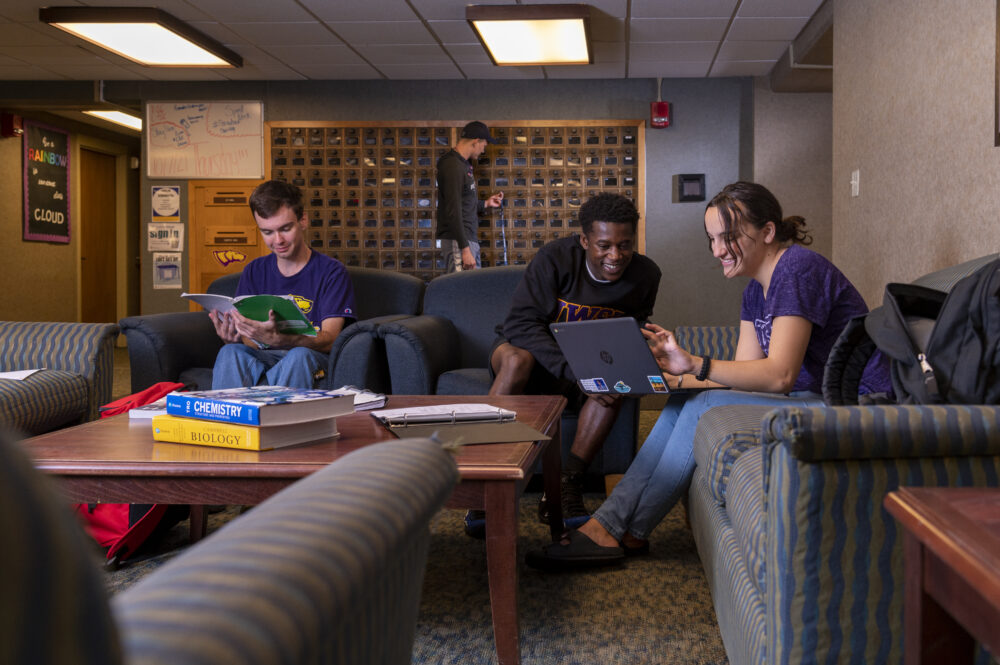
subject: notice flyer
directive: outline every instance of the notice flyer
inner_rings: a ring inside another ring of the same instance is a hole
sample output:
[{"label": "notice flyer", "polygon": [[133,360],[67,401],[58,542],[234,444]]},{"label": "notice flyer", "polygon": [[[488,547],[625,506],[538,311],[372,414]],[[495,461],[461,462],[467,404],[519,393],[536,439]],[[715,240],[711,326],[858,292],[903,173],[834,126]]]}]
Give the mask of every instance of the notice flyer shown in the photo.
[{"label": "notice flyer", "polygon": [[152,222],[180,222],[180,186],[153,186],[151,196],[152,218]]},{"label": "notice flyer", "polygon": [[147,249],[151,252],[178,252],[183,250],[184,234],[184,225],[175,223],[162,223],[152,222],[147,225]]},{"label": "notice flyer", "polygon": [[158,252],[152,254],[153,274],[152,289],[182,289],[182,254],[171,252]]}]

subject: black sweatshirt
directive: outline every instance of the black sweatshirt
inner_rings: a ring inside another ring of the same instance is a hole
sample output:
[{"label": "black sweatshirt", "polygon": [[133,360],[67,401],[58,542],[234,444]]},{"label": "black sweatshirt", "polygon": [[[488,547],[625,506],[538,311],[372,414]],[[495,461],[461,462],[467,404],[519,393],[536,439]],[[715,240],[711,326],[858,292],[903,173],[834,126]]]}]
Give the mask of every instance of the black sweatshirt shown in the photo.
[{"label": "black sweatshirt", "polygon": [[651,317],[662,272],[650,258],[635,253],[620,280],[609,283],[596,282],[590,275],[586,265],[585,251],[580,244],[579,235],[552,241],[543,246],[528,265],[525,275],[512,296],[511,307],[502,327],[502,335],[510,343],[531,352],[538,363],[556,377],[572,381],[576,380],[548,327],[549,323],[631,316],[642,324]]},{"label": "black sweatshirt", "polygon": [[486,209],[484,203],[478,200],[472,164],[453,149],[443,155],[437,162],[438,205],[436,238],[456,240],[462,249],[468,246],[469,241],[477,242],[478,215]]}]

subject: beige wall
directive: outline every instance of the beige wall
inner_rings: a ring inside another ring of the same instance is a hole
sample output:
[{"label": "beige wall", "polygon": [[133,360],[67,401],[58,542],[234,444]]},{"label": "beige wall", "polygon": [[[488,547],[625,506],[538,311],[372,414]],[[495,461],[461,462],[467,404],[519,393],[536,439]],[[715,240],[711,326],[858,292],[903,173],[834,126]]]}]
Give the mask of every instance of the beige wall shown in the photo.
[{"label": "beige wall", "polygon": [[780,202],[785,216],[798,215],[804,217],[814,239],[811,248],[832,259],[832,168],[832,95],[828,93],[771,93],[767,78],[757,78],[754,85],[754,180],[772,191]]},{"label": "beige wall", "polygon": [[[856,284],[870,305],[880,304],[885,282],[906,281],[933,270],[1000,250],[1000,148],[994,146],[996,0],[835,0],[833,138],[833,259]],[[850,173],[860,168],[860,197],[850,197]]]}]

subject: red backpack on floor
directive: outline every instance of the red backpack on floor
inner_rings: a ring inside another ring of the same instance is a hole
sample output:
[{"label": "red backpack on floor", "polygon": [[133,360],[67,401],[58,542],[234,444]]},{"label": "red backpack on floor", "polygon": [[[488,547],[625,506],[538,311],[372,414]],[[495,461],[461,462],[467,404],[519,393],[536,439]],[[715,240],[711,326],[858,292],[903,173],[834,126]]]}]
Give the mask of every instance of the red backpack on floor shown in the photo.
[{"label": "red backpack on floor", "polygon": [[[128,504],[102,503],[98,504],[75,504],[74,509],[81,518],[86,531],[102,548],[106,548],[106,568],[117,569],[125,559],[131,556],[157,531],[162,532],[187,517],[188,507],[163,504]],[[133,408],[151,403],[173,391],[183,389],[183,383],[160,382],[142,391],[115,401],[100,407],[101,418],[122,414]]]}]

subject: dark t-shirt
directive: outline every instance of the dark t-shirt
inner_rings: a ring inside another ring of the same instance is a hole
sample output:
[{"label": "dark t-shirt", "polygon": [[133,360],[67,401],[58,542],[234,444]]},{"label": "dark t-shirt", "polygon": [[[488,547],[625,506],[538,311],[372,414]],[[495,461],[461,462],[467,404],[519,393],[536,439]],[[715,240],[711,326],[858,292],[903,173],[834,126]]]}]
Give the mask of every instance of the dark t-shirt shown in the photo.
[{"label": "dark t-shirt", "polygon": [[[740,320],[753,322],[758,342],[765,355],[769,355],[769,349],[773,319],[780,316],[798,316],[810,321],[813,326],[800,374],[792,390],[821,393],[824,368],[832,347],[849,320],[868,311],[867,305],[849,280],[826,258],[796,243],[788,248],[779,259],[772,275],[766,300],[761,284],[753,279],[744,290]],[[861,382],[860,393],[887,392],[890,387],[887,364],[883,356],[877,353],[867,365]]]},{"label": "dark t-shirt", "polygon": [[331,257],[312,251],[309,260],[304,268],[291,277],[285,277],[278,271],[276,255],[271,254],[252,260],[243,271],[236,292],[236,296],[264,294],[281,295],[292,295],[299,306],[316,328],[320,328],[324,319],[332,317],[343,317],[350,320],[356,319],[353,287],[344,265]]}]

